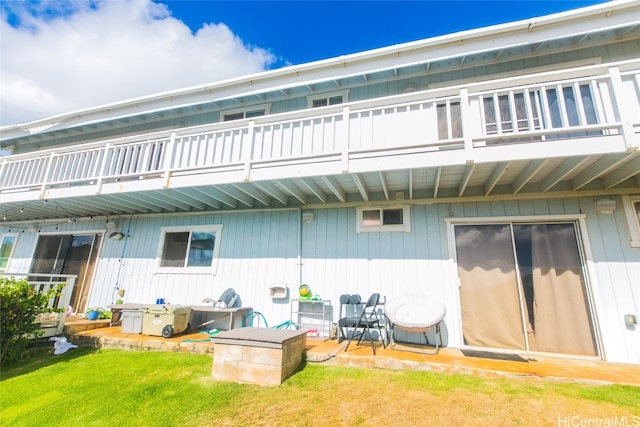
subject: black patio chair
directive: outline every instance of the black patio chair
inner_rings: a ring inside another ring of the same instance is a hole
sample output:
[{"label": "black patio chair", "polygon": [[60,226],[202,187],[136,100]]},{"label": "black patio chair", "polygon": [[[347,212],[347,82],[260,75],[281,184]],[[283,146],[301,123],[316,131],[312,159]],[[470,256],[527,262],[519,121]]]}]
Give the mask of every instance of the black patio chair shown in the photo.
[{"label": "black patio chair", "polygon": [[379,318],[376,310],[380,297],[380,293],[373,293],[369,298],[364,306],[360,315],[353,317],[346,317],[339,320],[339,328],[352,328],[353,331],[345,348],[345,352],[347,351],[350,344],[356,335],[358,336],[358,340],[357,344],[359,345],[363,337],[368,336],[374,354],[375,356],[375,347],[373,341],[373,337],[372,330],[375,328],[378,332],[378,336],[383,345],[383,349],[387,347],[380,326],[380,318]]},{"label": "black patio chair", "polygon": [[364,304],[361,300],[360,295],[355,294],[351,295],[347,294],[342,294],[339,299],[340,303],[340,307],[337,333],[338,343],[348,339],[348,329],[353,327],[355,325],[358,318],[359,306]]}]

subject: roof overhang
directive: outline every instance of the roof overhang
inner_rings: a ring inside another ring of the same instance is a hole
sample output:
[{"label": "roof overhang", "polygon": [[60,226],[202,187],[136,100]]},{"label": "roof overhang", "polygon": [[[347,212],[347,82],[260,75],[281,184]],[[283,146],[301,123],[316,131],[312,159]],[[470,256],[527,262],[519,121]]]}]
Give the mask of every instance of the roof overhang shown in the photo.
[{"label": "roof overhang", "polygon": [[[44,136],[49,133],[74,128],[80,132],[98,124],[115,123],[137,116],[154,116],[168,110],[188,109],[201,104],[261,95],[276,92],[286,94],[293,87],[309,87],[324,82],[358,78],[365,80],[371,76],[382,75],[403,76],[402,71],[429,73],[445,66],[461,67],[471,63],[484,54],[486,62],[500,60],[502,55],[538,55],[549,50],[573,48],[637,35],[640,19],[640,0],[619,0],[556,14],[460,32],[305,64],[297,65],[183,89],[170,91],[80,110],[26,123],[0,127],[0,139],[5,147],[20,143],[33,135]],[[590,34],[599,34],[598,40],[590,40]]]}]

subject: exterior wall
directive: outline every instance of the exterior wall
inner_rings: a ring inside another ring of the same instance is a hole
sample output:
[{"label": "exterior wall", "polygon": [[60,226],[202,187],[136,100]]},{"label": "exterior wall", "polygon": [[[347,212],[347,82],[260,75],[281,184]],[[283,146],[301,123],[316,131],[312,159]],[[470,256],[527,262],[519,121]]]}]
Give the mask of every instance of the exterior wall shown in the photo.
[{"label": "exterior wall", "polygon": [[[505,218],[563,215],[585,215],[582,239],[589,283],[605,360],[640,364],[640,329],[625,327],[623,315],[640,313],[640,286],[637,278],[640,271],[640,249],[629,247],[630,238],[620,198],[614,197],[618,207],[612,215],[594,211],[594,197],[579,198],[443,204],[415,204],[411,210],[411,232],[356,233],[355,208],[316,209],[314,222],[301,224],[299,210],[270,211],[171,217],[144,217],[131,220],[120,218],[119,231],[130,233],[130,238],[117,241],[104,238],[88,305],[109,305],[116,299],[116,286],[126,289],[125,302],[152,303],[158,296],[180,304],[200,304],[203,298],[216,298],[228,287],[233,287],[240,295],[242,304],[263,313],[271,327],[290,318],[290,302],[270,299],[269,288],[273,282],[285,282],[294,296],[300,283],[308,283],[313,293],[332,301],[334,322],[339,316],[339,295],[357,293],[365,298],[374,291],[387,298],[407,292],[424,293],[444,303],[447,310],[443,332],[445,345],[462,347],[462,340],[457,278],[453,255],[449,249],[451,238],[445,219],[498,217]],[[156,256],[159,244],[161,226],[223,224],[217,273],[192,275],[158,274]],[[8,271],[16,273],[28,272],[38,233],[21,231]],[[39,233],[104,232],[104,220],[41,226]],[[8,227],[3,226],[0,232],[9,232]],[[302,261],[301,269],[298,262],[299,253]]]},{"label": "exterior wall", "polygon": [[[249,306],[263,313],[271,325],[275,325],[276,319],[289,319],[289,307],[282,304],[272,304],[269,295],[269,285],[275,282],[297,283],[299,277],[297,267],[297,238],[298,210],[288,211],[169,217],[160,217],[133,219],[129,229],[130,238],[117,241],[105,240],[102,259],[96,270],[96,280],[90,299],[92,305],[108,305],[115,299],[115,284],[126,290],[125,302],[152,303],[160,297],[177,304],[201,305],[204,298],[218,298],[226,288],[232,287],[238,292],[243,306]],[[158,272],[156,258],[160,241],[160,228],[167,226],[186,226],[222,223],[219,257],[216,274],[166,274]],[[124,232],[129,225],[122,220],[120,229]]]}]

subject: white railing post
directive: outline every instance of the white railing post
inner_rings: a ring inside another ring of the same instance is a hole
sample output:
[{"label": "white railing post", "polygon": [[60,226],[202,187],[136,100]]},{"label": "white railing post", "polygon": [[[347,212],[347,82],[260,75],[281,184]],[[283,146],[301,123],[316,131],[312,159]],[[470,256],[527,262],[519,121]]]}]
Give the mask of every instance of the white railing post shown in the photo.
[{"label": "white railing post", "polygon": [[6,159],[7,158],[3,159],[1,164],[0,165],[0,188],[4,187],[3,186],[2,183],[3,177],[3,173],[4,173],[7,161]]},{"label": "white railing post", "polygon": [[349,158],[350,136],[350,110],[349,106],[345,106],[342,113],[344,126],[344,132],[342,152],[342,173],[349,173]]},{"label": "white railing post", "polygon": [[53,151],[49,157],[49,162],[48,164],[44,175],[40,193],[39,198],[44,200],[45,196],[46,186],[49,179],[50,174],[54,160],[55,156],[55,151]]},{"label": "white railing post", "polygon": [[175,140],[177,135],[176,132],[172,132],[168,143],[166,149],[166,154],[164,159],[164,163],[163,167],[164,171],[164,181],[163,188],[170,188],[171,168],[174,156],[174,152]]},{"label": "white railing post", "polygon": [[627,149],[634,150],[640,148],[640,138],[635,137],[631,120],[628,116],[628,109],[624,108],[624,104],[625,94],[619,67],[610,67],[609,70],[613,95],[614,107],[622,124],[621,132],[626,144]]},{"label": "white railing post", "polygon": [[99,166],[98,175],[96,183],[96,189],[95,193],[100,194],[102,189],[105,171],[107,160],[109,156],[110,143],[106,143],[104,149],[104,153],[102,161]]},{"label": "white railing post", "polygon": [[242,157],[244,164],[244,176],[243,178],[245,182],[250,181],[252,156],[254,145],[255,123],[252,119],[248,126],[248,136],[247,134],[248,144],[242,144]]},{"label": "white railing post", "polygon": [[[472,125],[471,127],[473,114],[471,108],[468,89],[463,87],[460,91],[460,110],[465,154],[466,162],[469,164],[474,162],[473,140],[472,135],[473,131]],[[479,110],[477,114],[481,114]]]}]

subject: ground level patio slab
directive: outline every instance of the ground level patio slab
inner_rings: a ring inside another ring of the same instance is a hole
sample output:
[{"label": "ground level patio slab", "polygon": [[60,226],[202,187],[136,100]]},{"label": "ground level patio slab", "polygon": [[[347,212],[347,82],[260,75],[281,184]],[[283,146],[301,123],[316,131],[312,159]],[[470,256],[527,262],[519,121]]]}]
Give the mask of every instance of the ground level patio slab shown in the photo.
[{"label": "ground level patio slab", "polygon": [[[488,376],[542,377],[555,380],[634,385],[640,387],[640,365],[619,364],[590,359],[528,355],[515,355],[504,360],[489,355],[482,357],[465,355],[460,349],[442,347],[438,355],[432,355],[417,353],[421,349],[411,347],[377,348],[374,356],[368,342],[358,346],[352,343],[346,353],[344,349],[346,342],[338,343],[335,339],[326,341],[306,339],[305,350],[307,363],[316,363],[341,366],[403,370],[424,370],[445,373],[459,373]],[[214,344],[208,334],[193,333],[174,336],[168,339],[140,334],[123,334],[120,326],[78,331],[68,337],[70,341],[80,346],[134,350],[181,352],[214,355]]]}]

